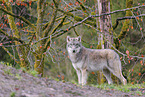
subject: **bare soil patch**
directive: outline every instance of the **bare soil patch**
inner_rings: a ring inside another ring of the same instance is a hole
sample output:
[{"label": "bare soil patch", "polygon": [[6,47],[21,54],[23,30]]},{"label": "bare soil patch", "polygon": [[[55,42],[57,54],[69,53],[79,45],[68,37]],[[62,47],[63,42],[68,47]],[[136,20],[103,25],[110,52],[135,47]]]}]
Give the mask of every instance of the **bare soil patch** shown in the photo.
[{"label": "bare soil patch", "polygon": [[18,70],[14,68],[5,66],[4,65],[0,65],[0,97],[135,97],[139,96],[140,97],[144,97],[144,95],[140,96],[136,94],[132,95],[132,93],[124,93],[120,91],[114,90],[103,90],[95,87],[89,86],[83,86],[85,87],[78,86],[69,82],[56,81],[51,79],[36,77],[22,71],[23,70]]}]

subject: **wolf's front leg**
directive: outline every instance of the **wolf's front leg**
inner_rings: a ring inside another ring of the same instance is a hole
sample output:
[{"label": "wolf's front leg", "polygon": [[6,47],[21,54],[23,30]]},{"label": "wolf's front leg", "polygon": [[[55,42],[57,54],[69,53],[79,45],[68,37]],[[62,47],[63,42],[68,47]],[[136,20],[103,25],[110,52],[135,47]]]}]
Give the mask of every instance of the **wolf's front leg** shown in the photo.
[{"label": "wolf's front leg", "polygon": [[78,83],[81,84],[82,84],[82,75],[80,70],[78,69],[76,69],[76,71],[78,78]]},{"label": "wolf's front leg", "polygon": [[88,70],[85,69],[81,70],[82,74],[82,85],[86,85],[88,76],[87,71]]}]

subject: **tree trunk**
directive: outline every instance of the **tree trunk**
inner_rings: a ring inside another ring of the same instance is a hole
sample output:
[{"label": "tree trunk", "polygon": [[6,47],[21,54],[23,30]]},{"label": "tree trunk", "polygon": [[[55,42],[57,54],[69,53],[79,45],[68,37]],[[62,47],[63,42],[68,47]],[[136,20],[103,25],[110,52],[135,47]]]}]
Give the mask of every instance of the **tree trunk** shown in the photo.
[{"label": "tree trunk", "polygon": [[44,59],[45,55],[43,54],[37,54],[39,55],[35,55],[35,61],[34,68],[38,73],[39,74],[42,76],[43,76],[44,63]]},{"label": "tree trunk", "polygon": [[[98,33],[98,44],[97,48],[100,49],[104,49],[104,45],[103,36],[102,32],[103,34],[103,21],[102,17],[99,17],[99,26],[98,26],[100,29],[101,33]],[[97,74],[98,85],[99,84],[100,84],[104,83],[103,79],[103,75],[102,71],[98,71]],[[102,12],[102,2],[99,0],[98,1],[98,6],[99,16]]]},{"label": "tree trunk", "polygon": [[[113,35],[109,35],[113,33],[111,32],[110,34],[110,31],[109,31],[111,27],[111,16],[109,15],[105,16],[103,16],[99,17],[99,22],[100,28],[99,26],[100,30],[101,33],[98,33],[98,45],[97,47],[98,49],[111,48],[111,47],[108,42],[113,43],[112,38],[114,37],[110,37]],[[107,13],[110,12],[110,0],[98,0],[98,7],[99,15],[103,13]],[[98,83],[100,84],[104,83],[103,75],[102,71],[99,71],[98,74]]]}]

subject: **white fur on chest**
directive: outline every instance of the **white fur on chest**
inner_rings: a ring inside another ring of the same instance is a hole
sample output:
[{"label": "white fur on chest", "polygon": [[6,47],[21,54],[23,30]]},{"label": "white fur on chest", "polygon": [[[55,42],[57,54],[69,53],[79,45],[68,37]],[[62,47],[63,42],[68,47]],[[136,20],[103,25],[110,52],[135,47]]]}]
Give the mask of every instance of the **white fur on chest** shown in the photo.
[{"label": "white fur on chest", "polygon": [[76,63],[72,63],[73,67],[77,69],[81,69],[83,66],[84,62],[82,61],[80,61]]}]

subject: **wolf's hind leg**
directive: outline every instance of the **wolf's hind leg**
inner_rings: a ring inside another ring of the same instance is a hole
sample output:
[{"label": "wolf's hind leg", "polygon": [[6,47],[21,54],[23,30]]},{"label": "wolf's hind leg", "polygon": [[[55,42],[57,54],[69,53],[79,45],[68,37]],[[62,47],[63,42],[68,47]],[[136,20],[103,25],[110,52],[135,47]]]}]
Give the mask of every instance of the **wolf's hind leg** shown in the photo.
[{"label": "wolf's hind leg", "polygon": [[125,78],[123,77],[122,73],[121,68],[120,68],[116,66],[117,67],[110,68],[109,66],[108,68],[111,72],[112,74],[113,72],[113,76],[114,75],[120,79],[123,84],[123,85],[127,84],[127,82]]},{"label": "wolf's hind leg", "polygon": [[111,73],[106,67],[104,70],[103,68],[103,73],[106,78],[108,82],[108,84],[112,84],[113,82],[111,78]]}]

